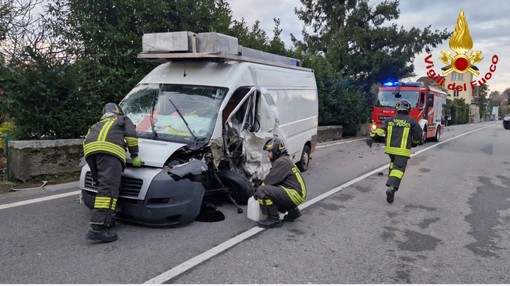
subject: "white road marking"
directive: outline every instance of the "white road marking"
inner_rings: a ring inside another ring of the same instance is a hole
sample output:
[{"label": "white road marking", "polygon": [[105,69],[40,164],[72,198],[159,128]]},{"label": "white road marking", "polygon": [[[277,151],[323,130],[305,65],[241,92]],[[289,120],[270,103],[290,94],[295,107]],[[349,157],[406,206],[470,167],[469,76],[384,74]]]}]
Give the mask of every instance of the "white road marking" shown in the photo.
[{"label": "white road marking", "polygon": [[11,203],[0,205],[0,210],[5,209],[21,206],[26,205],[52,200],[79,194],[81,193],[81,190],[77,190],[79,191],[74,191],[50,196],[33,199],[22,201]]},{"label": "white road marking", "polygon": [[162,284],[167,281],[179,275],[201,263],[230,248],[243,241],[260,232],[265,229],[258,227],[254,227],[210,249],[197,256],[196,256],[161,274],[143,283],[146,284]]},{"label": "white road marking", "polygon": [[[244,232],[239,235],[228,240],[194,257],[157,276],[143,283],[146,284],[162,284],[193,268],[220,253],[234,246],[256,234],[266,229],[258,227],[257,226]],[[352,185],[374,174],[387,169],[390,166],[387,164],[378,168],[345,183],[300,205],[300,209],[303,209],[336,193],[343,189]],[[488,126],[482,127],[453,137],[430,146],[414,153],[414,156],[453,140],[469,134],[496,125],[490,125]],[[359,141],[365,139],[358,139],[349,142]],[[339,144],[348,143],[348,142],[337,143]]]},{"label": "white road marking", "polygon": [[316,149],[324,148],[338,145],[350,143],[363,140],[366,140],[366,138],[362,138],[358,139],[350,140],[346,141],[342,141],[328,144],[324,144],[316,147]]}]

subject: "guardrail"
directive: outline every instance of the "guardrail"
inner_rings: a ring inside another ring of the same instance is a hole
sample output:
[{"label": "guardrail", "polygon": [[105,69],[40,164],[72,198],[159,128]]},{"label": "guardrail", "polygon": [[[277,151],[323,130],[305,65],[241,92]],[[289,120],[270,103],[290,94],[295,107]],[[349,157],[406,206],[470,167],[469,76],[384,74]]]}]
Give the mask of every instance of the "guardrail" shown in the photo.
[{"label": "guardrail", "polygon": [[0,130],[0,176],[3,180],[7,179],[8,180],[10,179],[9,174],[10,169],[9,150],[9,146],[10,134],[9,130],[1,129]]}]

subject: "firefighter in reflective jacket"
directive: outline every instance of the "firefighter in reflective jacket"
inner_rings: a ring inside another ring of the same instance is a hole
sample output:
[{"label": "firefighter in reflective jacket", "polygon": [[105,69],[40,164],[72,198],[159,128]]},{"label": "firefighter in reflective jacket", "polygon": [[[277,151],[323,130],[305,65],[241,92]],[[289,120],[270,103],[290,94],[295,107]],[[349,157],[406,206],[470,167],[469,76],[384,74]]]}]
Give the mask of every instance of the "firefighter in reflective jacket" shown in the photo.
[{"label": "firefighter in reflective jacket", "polygon": [[403,99],[398,102],[395,107],[397,112],[396,116],[386,119],[367,140],[367,145],[371,148],[374,139],[378,139],[386,133],[385,153],[389,155],[390,159],[390,165],[388,177],[386,184],[388,187],[386,194],[388,203],[393,203],[395,193],[398,189],[406,168],[408,160],[411,154],[411,147],[415,147],[420,141],[423,132],[418,122],[409,116],[411,105],[408,101]]},{"label": "firefighter in reflective jacket", "polygon": [[86,235],[86,239],[95,241],[110,242],[117,240],[117,234],[108,230],[114,225],[113,216],[115,212],[118,198],[121,181],[121,174],[125,167],[126,161],[126,155],[125,150],[126,142],[132,159],[133,166],[140,167],[142,163],[142,159],[138,155],[138,141],[134,125],[130,119],[124,116],[120,107],[114,103],[107,103],[103,109],[103,115],[100,121],[94,124],[89,130],[83,143],[84,149],[84,156],[90,168],[93,179],[97,187],[97,194],[95,198],[94,205],[90,219],[90,230]]},{"label": "firefighter in reflective jacket", "polygon": [[[258,200],[262,213],[268,216],[265,220],[258,222],[259,227],[268,228],[280,227],[284,221],[292,222],[302,215],[298,207],[305,200],[307,192],[305,183],[298,169],[290,158],[284,143],[280,138],[274,137],[266,142],[263,148],[271,162],[272,168],[265,178],[262,186],[258,187],[254,195]],[[288,212],[284,219],[280,220],[278,212],[284,213]]]}]

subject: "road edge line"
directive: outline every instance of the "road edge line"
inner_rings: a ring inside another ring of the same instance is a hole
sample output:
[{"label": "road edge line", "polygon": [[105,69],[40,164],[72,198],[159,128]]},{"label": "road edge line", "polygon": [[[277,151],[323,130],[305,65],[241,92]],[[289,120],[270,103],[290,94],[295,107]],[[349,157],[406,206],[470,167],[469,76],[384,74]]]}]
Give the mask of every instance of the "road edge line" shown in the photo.
[{"label": "road edge line", "polygon": [[78,191],[74,191],[61,194],[44,197],[33,199],[22,201],[0,205],[0,210],[7,209],[19,206],[27,205],[40,202],[47,201],[60,198],[66,197],[79,194],[81,193],[81,190],[76,190]]}]

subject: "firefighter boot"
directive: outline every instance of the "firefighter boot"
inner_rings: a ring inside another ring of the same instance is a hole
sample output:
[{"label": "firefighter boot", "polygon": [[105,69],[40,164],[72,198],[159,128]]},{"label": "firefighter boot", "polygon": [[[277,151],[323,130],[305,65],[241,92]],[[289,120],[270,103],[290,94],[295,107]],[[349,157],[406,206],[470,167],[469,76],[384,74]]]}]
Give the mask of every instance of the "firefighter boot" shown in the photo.
[{"label": "firefighter boot", "polygon": [[91,225],[91,227],[89,231],[86,235],[86,239],[94,241],[98,241],[102,242],[107,243],[115,241],[118,237],[116,233],[109,231],[108,230],[105,226],[101,225]]},{"label": "firefighter boot", "polygon": [[114,219],[112,219],[111,222],[110,222],[106,224],[105,223],[105,227],[108,231],[109,230],[115,227],[116,225],[116,223]]},{"label": "firefighter boot", "polygon": [[273,228],[280,227],[283,223],[283,222],[279,217],[278,211],[278,207],[274,205],[270,205],[272,206],[266,206],[267,210],[268,217],[265,220],[258,222],[258,226],[264,228]]},{"label": "firefighter boot", "polygon": [[106,221],[104,225],[107,230],[110,230],[116,226],[116,220],[115,216],[113,216],[111,217],[106,219]]},{"label": "firefighter boot", "polygon": [[394,201],[394,195],[396,191],[394,188],[395,187],[389,187],[386,192],[387,200],[388,203],[392,204]]},{"label": "firefighter boot", "polygon": [[302,215],[298,207],[295,208],[290,210],[289,210],[287,215],[285,215],[283,220],[287,222],[292,222],[294,221]]}]

